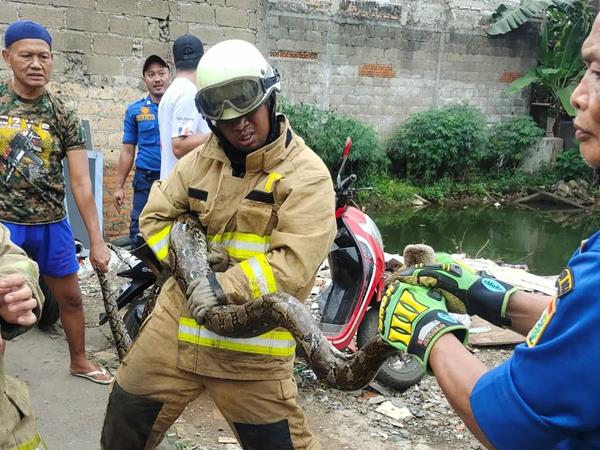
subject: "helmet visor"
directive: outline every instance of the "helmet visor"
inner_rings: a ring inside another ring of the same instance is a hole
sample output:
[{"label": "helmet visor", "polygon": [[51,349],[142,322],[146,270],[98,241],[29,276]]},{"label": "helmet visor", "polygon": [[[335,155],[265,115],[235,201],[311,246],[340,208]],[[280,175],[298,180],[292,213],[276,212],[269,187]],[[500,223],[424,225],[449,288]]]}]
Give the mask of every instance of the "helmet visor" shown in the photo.
[{"label": "helmet visor", "polygon": [[199,92],[196,97],[196,103],[199,110],[205,117],[214,120],[220,120],[226,108],[229,107],[238,112],[240,116],[245,114],[251,111],[260,104],[264,96],[264,89],[259,79],[236,79],[221,85],[213,86],[204,89]]}]

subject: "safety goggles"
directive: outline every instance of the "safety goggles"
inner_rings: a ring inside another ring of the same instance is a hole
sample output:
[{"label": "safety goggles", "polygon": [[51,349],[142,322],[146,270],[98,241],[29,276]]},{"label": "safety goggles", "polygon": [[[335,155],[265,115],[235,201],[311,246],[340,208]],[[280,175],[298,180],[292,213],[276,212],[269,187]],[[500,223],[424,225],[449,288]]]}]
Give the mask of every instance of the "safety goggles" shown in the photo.
[{"label": "safety goggles", "polygon": [[213,120],[222,120],[225,109],[230,108],[238,113],[236,117],[242,116],[250,112],[262,103],[266,98],[272,87],[280,81],[280,77],[276,70],[274,76],[267,78],[242,78],[231,80],[221,84],[208,87],[198,92],[196,96],[196,105],[201,114],[207,118]]}]

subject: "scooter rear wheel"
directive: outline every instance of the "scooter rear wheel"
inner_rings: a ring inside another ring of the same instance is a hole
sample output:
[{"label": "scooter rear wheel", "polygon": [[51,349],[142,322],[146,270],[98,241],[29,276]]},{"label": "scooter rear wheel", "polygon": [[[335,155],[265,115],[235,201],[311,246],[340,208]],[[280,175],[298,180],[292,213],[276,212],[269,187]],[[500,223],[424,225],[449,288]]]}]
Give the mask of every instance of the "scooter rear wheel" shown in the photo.
[{"label": "scooter rear wheel", "polygon": [[[421,365],[415,358],[408,354],[404,354],[391,357],[381,367],[375,379],[385,385],[402,392],[408,389],[419,382],[424,375]],[[372,307],[365,315],[357,331],[357,346],[361,348],[378,335],[378,310]]]}]

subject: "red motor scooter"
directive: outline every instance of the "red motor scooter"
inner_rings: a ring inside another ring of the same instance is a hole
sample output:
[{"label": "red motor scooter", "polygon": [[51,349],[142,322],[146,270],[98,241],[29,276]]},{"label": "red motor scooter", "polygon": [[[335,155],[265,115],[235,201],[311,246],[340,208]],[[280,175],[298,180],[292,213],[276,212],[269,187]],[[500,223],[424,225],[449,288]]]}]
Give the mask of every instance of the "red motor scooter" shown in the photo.
[{"label": "red motor scooter", "polygon": [[[351,187],[358,177],[353,173],[342,180],[342,175],[349,157],[352,141],[348,138],[343,152],[341,165],[336,178],[336,209],[337,233],[328,259],[332,282],[318,298],[320,317],[320,327],[324,336],[339,350],[350,347],[356,335],[358,348],[362,347],[378,334],[378,314],[381,297],[384,289],[385,258],[382,237],[376,225],[370,217],[357,207],[353,206],[353,195],[358,189]],[[386,385],[400,390],[408,389],[420,380],[423,374],[420,364],[409,355],[391,357],[383,366],[377,376],[377,380]]]}]

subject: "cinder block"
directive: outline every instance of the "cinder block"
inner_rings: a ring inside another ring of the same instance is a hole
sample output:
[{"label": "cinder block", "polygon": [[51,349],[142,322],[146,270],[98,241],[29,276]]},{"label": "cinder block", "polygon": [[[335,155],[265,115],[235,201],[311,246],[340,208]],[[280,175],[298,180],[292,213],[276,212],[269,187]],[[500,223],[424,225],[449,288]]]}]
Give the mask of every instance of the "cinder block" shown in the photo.
[{"label": "cinder block", "polygon": [[[0,23],[5,24],[9,24],[17,20],[18,18],[17,4],[13,2],[3,2],[2,7],[1,5],[2,10],[2,14],[0,14]],[[3,32],[5,30],[2,30],[2,34]]]},{"label": "cinder block", "polygon": [[[64,10],[47,6],[31,5],[23,4],[20,9],[20,17],[23,19],[33,20],[38,22],[49,28],[56,29],[64,28]],[[2,15],[4,15],[4,6],[2,6]]]},{"label": "cinder block", "polygon": [[138,13],[138,2],[130,0],[97,0],[96,10],[103,12],[123,14],[126,15],[134,15]]},{"label": "cinder block", "polygon": [[72,10],[68,10],[66,14],[66,24],[68,28],[72,30],[87,31],[104,32],[108,31],[108,15],[90,11]]},{"label": "cinder block", "polygon": [[251,29],[255,30],[258,28],[257,13],[252,11],[249,13],[248,20],[248,27]]},{"label": "cinder block", "polygon": [[95,54],[104,55],[129,56],[132,54],[133,40],[120,36],[98,35],[96,33],[93,37],[93,51]]},{"label": "cinder block", "polygon": [[213,25],[197,25],[193,23],[189,25],[189,29],[190,33],[194,35],[200,39],[205,45],[205,50],[209,47],[225,39],[224,36],[224,28]]},{"label": "cinder block", "polygon": [[247,29],[231,28],[223,28],[224,39],[238,39],[250,42],[254,44],[256,43],[256,33],[252,30]]},{"label": "cinder block", "polygon": [[256,10],[258,1],[256,0],[226,0],[225,3],[226,6],[229,7],[241,9],[252,10]]},{"label": "cinder block", "polygon": [[92,55],[85,58],[86,73],[97,75],[110,75],[117,76],[122,75],[122,61],[116,56]]},{"label": "cinder block", "polygon": [[112,33],[138,37],[147,37],[149,33],[149,26],[148,19],[144,17],[118,16],[110,16],[109,21],[109,31]]},{"label": "cinder block", "polygon": [[139,14],[143,16],[151,17],[161,19],[165,19],[169,16],[170,12],[170,6],[168,0],[144,0],[140,2],[139,9]]},{"label": "cinder block", "polygon": [[143,40],[143,57],[146,58],[153,54],[161,55],[165,55],[165,56],[170,54],[170,47],[169,43],[165,42],[161,42],[154,40]]},{"label": "cinder block", "polygon": [[191,4],[184,3],[180,3],[178,7],[178,16],[180,21],[187,22],[205,24],[215,24],[215,10],[211,5],[205,4],[199,4],[195,3]]},{"label": "cinder block", "polygon": [[[190,25],[189,23],[177,22],[171,22],[169,25],[170,37],[173,41],[178,37],[184,34],[190,33]],[[201,37],[201,39],[204,44],[204,41]]]},{"label": "cinder block", "polygon": [[54,6],[64,6],[72,8],[81,9],[95,9],[95,0],[52,0],[43,2],[27,0],[28,2],[33,3],[41,3],[46,4],[50,3]]},{"label": "cinder block", "polygon": [[215,18],[217,25],[227,26],[239,28],[246,28],[248,25],[249,15],[248,11],[238,10],[232,8],[228,8],[218,7],[215,12],[216,12]]},{"label": "cinder block", "polygon": [[64,30],[66,31],[61,31],[53,32],[53,49],[59,51],[76,52],[90,55],[92,51],[91,40],[90,36],[85,33],[70,31]]}]

